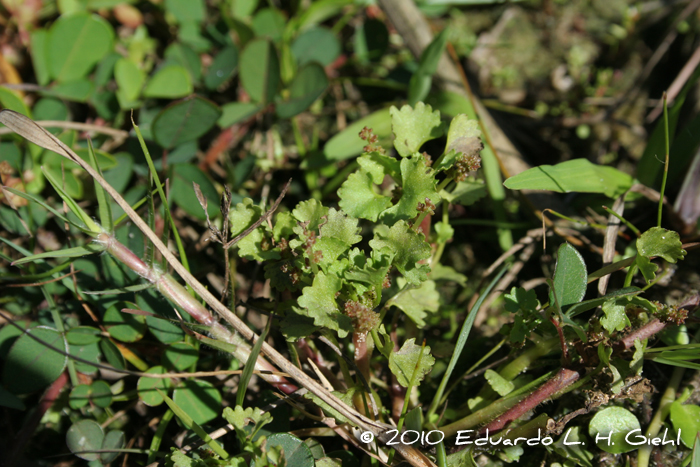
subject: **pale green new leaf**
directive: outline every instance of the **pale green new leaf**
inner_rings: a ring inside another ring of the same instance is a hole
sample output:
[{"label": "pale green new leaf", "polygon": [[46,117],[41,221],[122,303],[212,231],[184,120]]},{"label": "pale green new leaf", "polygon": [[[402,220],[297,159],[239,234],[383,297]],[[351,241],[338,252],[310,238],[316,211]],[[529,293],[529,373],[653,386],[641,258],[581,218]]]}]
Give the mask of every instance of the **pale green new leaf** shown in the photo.
[{"label": "pale green new leaf", "polygon": [[452,226],[448,223],[442,222],[437,222],[435,225],[435,230],[437,234],[436,242],[439,244],[445,243],[452,238],[454,234],[454,230]]},{"label": "pale green new leaf", "polygon": [[399,351],[393,352],[389,358],[389,364],[391,372],[395,375],[400,385],[408,388],[415,373],[415,380],[411,383],[416,387],[430,371],[436,360],[430,354],[430,347],[426,346],[423,348],[415,344],[415,339],[411,338],[406,341]]},{"label": "pale green new leaf", "polygon": [[451,121],[447,136],[447,142],[445,150],[445,155],[434,167],[435,171],[447,170],[455,163],[457,159],[463,155],[478,155],[483,148],[483,144],[481,140],[481,132],[478,120],[470,119],[466,114],[461,114],[454,117]]},{"label": "pale green new leaf", "polygon": [[605,316],[601,318],[600,322],[604,329],[610,333],[614,331],[621,331],[625,329],[625,327],[630,325],[630,322],[625,312],[626,307],[625,304],[626,300],[620,301],[617,299],[612,299],[607,301],[602,305],[602,309]]},{"label": "pale green new leaf", "polygon": [[415,232],[405,221],[399,221],[390,228],[385,225],[379,225],[375,230],[375,236],[369,243],[370,247],[377,252],[382,252],[392,257],[392,262],[411,285],[418,285],[427,278],[430,269],[429,265],[418,264],[419,261],[429,258],[431,253],[431,249],[423,234]]},{"label": "pale green new leaf", "polygon": [[[585,294],[587,286],[587,274],[585,262],[580,254],[574,247],[567,243],[563,243],[559,248],[557,254],[557,261],[554,274],[553,289],[556,296],[556,305],[562,308],[580,302],[583,298]],[[551,304],[555,304],[554,299]]]},{"label": "pale green new leaf", "polygon": [[386,210],[381,216],[382,221],[388,224],[392,224],[400,219],[407,220],[416,217],[418,213],[417,207],[419,203],[426,203],[427,198],[435,205],[441,200],[440,196],[436,190],[436,181],[434,177],[434,171],[426,166],[424,157],[420,154],[416,154],[409,158],[405,158],[401,160],[401,171],[402,181],[401,196],[397,204]]},{"label": "pale green new leaf", "polygon": [[636,241],[637,249],[639,254],[648,258],[654,256],[660,257],[671,263],[675,263],[679,260],[682,260],[686,254],[686,251],[682,249],[682,243],[677,232],[664,229],[660,227],[652,227],[641,235]]},{"label": "pale green new leaf", "polygon": [[312,286],[308,286],[303,289],[302,295],[298,300],[298,305],[303,308],[302,312],[314,319],[314,324],[318,326],[336,330],[341,338],[346,336],[348,332],[352,331],[352,322],[350,318],[340,312],[338,305],[335,298],[336,293],[340,291],[342,284],[340,278],[331,274],[327,275],[321,271],[315,276]]},{"label": "pale green new leaf", "polygon": [[500,374],[490,369],[486,371],[484,376],[491,386],[500,396],[504,396],[512,392],[515,387],[514,383],[505,379]]},{"label": "pale green new leaf", "polygon": [[227,406],[224,410],[223,416],[229,424],[231,424],[237,430],[244,431],[245,428],[251,421],[258,429],[272,421],[272,415],[268,412],[264,412],[258,408],[249,407],[244,410],[241,406],[237,406],[233,409]]},{"label": "pale green new leaf", "polygon": [[382,182],[385,174],[389,176],[398,182],[401,178],[400,171],[400,161],[392,157],[375,152],[369,152],[356,159],[361,168],[365,170],[372,175],[373,181],[378,184]]},{"label": "pale green new leaf", "polygon": [[424,143],[428,141],[442,136],[443,132],[439,111],[433,111],[429,105],[420,102],[413,108],[407,105],[403,106],[400,110],[392,106],[390,112],[392,119],[392,130],[395,136],[394,146],[402,157],[407,157],[417,152]]},{"label": "pale green new leaf", "polygon": [[[420,287],[405,290],[389,301],[386,305],[394,305],[403,311],[419,328],[423,328],[425,324],[424,318],[426,317],[428,312],[434,313],[439,309],[439,295],[437,291],[435,282],[430,279],[422,283]],[[398,281],[399,287],[403,286],[402,281]]]}]

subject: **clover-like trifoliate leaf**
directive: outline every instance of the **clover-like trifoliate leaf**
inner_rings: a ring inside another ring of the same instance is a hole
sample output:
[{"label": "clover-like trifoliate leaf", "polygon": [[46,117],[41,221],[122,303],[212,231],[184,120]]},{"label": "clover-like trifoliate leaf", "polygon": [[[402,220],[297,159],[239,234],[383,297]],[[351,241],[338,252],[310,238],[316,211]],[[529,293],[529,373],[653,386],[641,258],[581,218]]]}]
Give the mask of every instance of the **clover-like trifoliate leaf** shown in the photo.
[{"label": "clover-like trifoliate leaf", "polygon": [[[238,242],[237,245],[241,257],[258,261],[263,261],[280,258],[279,252],[271,249],[271,245],[267,249],[263,245],[268,242],[265,238],[265,226],[261,225]],[[236,205],[236,209],[229,212],[229,217],[231,224],[230,231],[231,237],[235,237],[259,219],[262,214],[262,209],[258,206],[254,204],[252,199],[246,198],[243,202]]]},{"label": "clover-like trifoliate leaf", "polygon": [[401,173],[402,177],[401,196],[397,204],[384,211],[381,216],[381,220],[388,224],[392,224],[398,220],[402,219],[407,220],[415,217],[418,213],[418,203],[426,203],[427,198],[435,205],[441,200],[440,196],[436,190],[436,181],[434,177],[434,171],[426,166],[424,157],[420,154],[416,154],[411,157],[401,160]]},{"label": "clover-like trifoliate leaf", "polygon": [[384,177],[382,172],[381,177],[375,177],[364,169],[360,169],[349,176],[337,192],[340,199],[339,206],[346,212],[355,217],[369,220],[376,222],[380,214],[385,210],[392,205],[391,201],[391,197],[381,195],[375,192],[373,185],[381,183]]},{"label": "clover-like trifoliate leaf", "polygon": [[318,237],[314,246],[314,250],[321,251],[323,255],[322,262],[328,264],[336,261],[339,256],[349,249],[352,245],[361,241],[362,237],[358,234],[360,230],[358,226],[358,219],[353,217],[349,217],[342,211],[338,211],[331,207],[327,216],[327,221],[320,226],[320,236]]},{"label": "clover-like trifoliate leaf", "polygon": [[336,293],[340,291],[342,284],[341,279],[337,276],[333,274],[326,275],[322,270],[314,277],[313,286],[308,286],[303,289],[302,296],[298,299],[298,303],[305,315],[314,319],[314,325],[331,329],[338,332],[339,337],[345,337],[349,331],[352,331],[352,322],[350,318],[340,312],[336,299]]},{"label": "clover-like trifoliate leaf", "polygon": [[610,333],[624,330],[626,326],[630,325],[630,322],[625,312],[627,300],[611,299],[602,304],[602,311],[604,312],[605,316],[601,318],[600,322],[604,329]]},{"label": "clover-like trifoliate leaf", "polygon": [[398,221],[390,228],[385,225],[380,225],[375,228],[375,237],[368,243],[373,250],[392,256],[392,262],[410,284],[417,285],[427,279],[427,275],[430,271],[430,266],[418,264],[419,261],[429,258],[431,253],[431,249],[423,234],[415,232],[405,221]]},{"label": "clover-like trifoliate leaf", "polygon": [[400,350],[391,353],[389,360],[390,371],[396,376],[398,382],[404,387],[408,387],[414,377],[412,385],[416,386],[421,382],[426,374],[431,370],[436,360],[430,354],[430,346],[421,347],[415,344],[415,339],[411,338],[406,341]]},{"label": "clover-like trifoliate leaf", "polygon": [[637,249],[639,254],[648,258],[654,256],[660,257],[671,263],[675,263],[679,260],[682,260],[686,254],[686,251],[682,249],[682,243],[677,232],[668,230],[660,227],[652,227],[641,235],[636,241]]},{"label": "clover-like trifoliate leaf", "polygon": [[[420,329],[426,325],[424,319],[427,315],[427,311],[433,313],[439,310],[439,295],[437,291],[435,282],[431,280],[427,280],[417,288],[404,290],[394,299],[389,300],[388,304],[396,306],[404,312]],[[403,286],[402,281],[398,280],[399,287]]]},{"label": "clover-like trifoliate leaf", "polygon": [[517,287],[512,287],[511,292],[503,295],[506,310],[512,313],[516,313],[522,310],[523,312],[533,313],[537,311],[539,304],[535,290],[526,290],[523,288]]},{"label": "clover-like trifoliate leaf", "polygon": [[428,141],[442,136],[443,132],[440,117],[440,112],[432,110],[431,106],[418,102],[414,109],[405,104],[399,111],[396,107],[391,107],[390,112],[392,119],[392,130],[395,136],[394,146],[402,157],[407,157],[417,152],[424,143]]}]

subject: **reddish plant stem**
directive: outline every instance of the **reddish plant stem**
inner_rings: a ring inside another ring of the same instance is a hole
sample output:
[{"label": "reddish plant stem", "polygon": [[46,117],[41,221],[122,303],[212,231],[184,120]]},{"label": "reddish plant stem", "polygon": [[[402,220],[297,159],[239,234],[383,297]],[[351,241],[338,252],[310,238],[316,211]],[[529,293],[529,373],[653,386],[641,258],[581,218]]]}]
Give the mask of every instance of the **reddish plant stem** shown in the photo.
[{"label": "reddish plant stem", "polygon": [[655,318],[646,324],[627,335],[615,344],[615,350],[618,351],[627,350],[633,348],[635,340],[643,341],[653,336],[665,328],[670,323],[664,323]]},{"label": "reddish plant stem", "polygon": [[46,412],[50,409],[59,396],[61,392],[68,382],[68,375],[65,370],[49,387],[44,394],[35,410],[24,424],[14,441],[14,448],[6,459],[5,467],[13,467],[24,450],[26,446]]},{"label": "reddish plant stem", "polygon": [[[184,287],[170,275],[149,266],[114,237],[105,233],[101,233],[96,240],[106,246],[107,251],[116,259],[156,286],[157,290],[168,299],[181,308],[199,323],[210,327],[210,332],[213,338],[227,342],[235,346],[234,356],[241,362],[246,362],[251,352],[251,347],[239,334],[231,331],[214,319],[210,312],[196,299],[190,295]],[[259,374],[263,379],[285,393],[290,394],[299,388],[282,376],[267,374]],[[257,357],[255,369],[259,371],[265,371],[274,372],[278,370],[261,356]]]},{"label": "reddish plant stem", "polygon": [[487,432],[496,432],[504,428],[510,422],[516,420],[542,403],[578,380],[580,376],[578,372],[563,368],[558,373],[519,403],[488,424],[480,430],[479,435],[483,435]]}]

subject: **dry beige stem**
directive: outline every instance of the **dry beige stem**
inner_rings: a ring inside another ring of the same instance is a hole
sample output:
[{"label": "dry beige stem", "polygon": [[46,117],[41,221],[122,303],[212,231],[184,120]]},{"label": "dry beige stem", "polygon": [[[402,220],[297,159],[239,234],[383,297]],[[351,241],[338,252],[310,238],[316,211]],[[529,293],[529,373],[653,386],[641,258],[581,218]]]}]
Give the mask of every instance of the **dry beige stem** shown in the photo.
[{"label": "dry beige stem", "polygon": [[[215,297],[188,271],[183,266],[160,239],[122,197],[96,170],[53,135],[27,117],[11,110],[0,110],[0,122],[33,143],[57,153],[78,164],[95,180],[103,187],[134,223],[153,244],[169,264],[202,299],[248,341],[253,343],[260,337]],[[371,420],[346,404],[294,365],[269,344],[263,342],[262,351],[276,366],[345,417],[362,430],[372,432],[382,443],[387,441],[386,431],[394,428],[387,424]],[[394,448],[412,465],[416,467],[435,466],[426,456],[412,446],[398,445]]]}]

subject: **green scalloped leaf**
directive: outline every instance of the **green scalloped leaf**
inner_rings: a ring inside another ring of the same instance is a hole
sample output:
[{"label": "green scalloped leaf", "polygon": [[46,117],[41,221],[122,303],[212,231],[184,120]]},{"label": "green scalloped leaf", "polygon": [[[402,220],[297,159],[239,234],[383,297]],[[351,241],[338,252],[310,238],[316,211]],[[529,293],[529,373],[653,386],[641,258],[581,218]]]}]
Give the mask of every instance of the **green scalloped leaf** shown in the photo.
[{"label": "green scalloped leaf", "polygon": [[428,141],[442,136],[443,132],[439,111],[433,111],[429,105],[420,102],[413,108],[405,104],[400,110],[392,106],[390,110],[390,114],[392,119],[392,130],[395,137],[394,145],[399,154],[403,157],[407,157],[417,152],[424,143]]},{"label": "green scalloped leaf", "polygon": [[375,236],[369,243],[370,247],[377,252],[381,252],[392,258],[392,263],[402,273],[409,283],[417,285],[426,280],[430,269],[429,265],[417,263],[430,257],[431,249],[423,234],[415,232],[405,221],[399,221],[390,228],[385,225],[379,225],[375,230]]},{"label": "green scalloped leaf", "polygon": [[335,330],[341,338],[345,337],[353,328],[351,319],[340,312],[335,296],[341,289],[342,283],[339,277],[333,274],[326,274],[321,271],[315,277],[312,286],[305,287],[301,297],[297,300],[303,314],[314,319],[315,325]]},{"label": "green scalloped leaf", "polygon": [[390,371],[395,375],[400,385],[407,388],[411,382],[415,387],[422,381],[426,374],[430,372],[436,360],[431,355],[429,346],[422,347],[415,344],[415,339],[411,338],[404,343],[400,350],[391,353],[389,360]]},{"label": "green scalloped leaf", "polygon": [[424,157],[419,153],[401,160],[401,196],[397,204],[384,211],[381,216],[382,221],[388,224],[392,224],[399,220],[407,220],[418,216],[417,203],[425,203],[428,198],[435,206],[439,203],[441,198],[436,189],[436,181],[434,175],[434,171],[426,166]]}]

